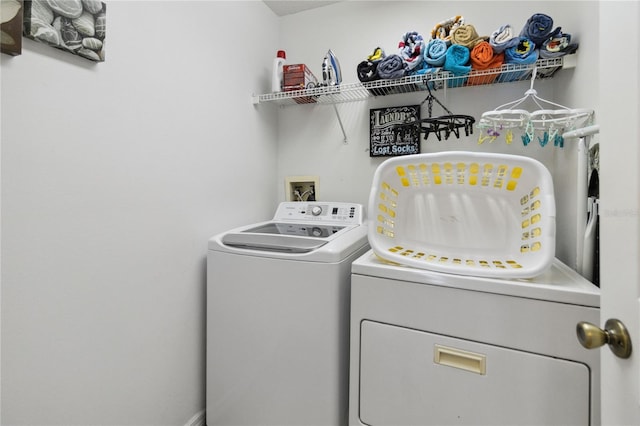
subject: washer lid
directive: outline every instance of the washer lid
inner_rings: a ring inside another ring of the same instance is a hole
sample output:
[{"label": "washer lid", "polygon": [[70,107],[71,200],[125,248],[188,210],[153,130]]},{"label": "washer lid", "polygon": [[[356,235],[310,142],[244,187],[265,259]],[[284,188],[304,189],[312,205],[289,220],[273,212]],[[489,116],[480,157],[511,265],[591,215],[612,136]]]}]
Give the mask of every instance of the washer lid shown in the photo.
[{"label": "washer lid", "polygon": [[251,233],[250,232],[228,233],[223,236],[222,243],[228,246],[247,249],[292,253],[308,253],[321,247],[327,243],[327,241],[319,238],[311,238],[299,237],[293,238],[287,235],[263,233]]},{"label": "washer lid", "polygon": [[295,253],[306,253],[318,249],[327,243],[330,238],[345,228],[345,226],[340,226],[317,224],[309,224],[278,222],[267,222],[240,231],[227,233],[222,239],[222,243],[228,246],[248,249]]}]

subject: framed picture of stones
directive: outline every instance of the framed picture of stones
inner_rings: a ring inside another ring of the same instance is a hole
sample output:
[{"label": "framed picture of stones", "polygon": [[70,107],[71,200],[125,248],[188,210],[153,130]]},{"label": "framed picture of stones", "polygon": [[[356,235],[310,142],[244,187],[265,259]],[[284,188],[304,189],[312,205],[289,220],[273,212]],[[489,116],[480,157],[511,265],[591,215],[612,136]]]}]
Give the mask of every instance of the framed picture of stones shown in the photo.
[{"label": "framed picture of stones", "polygon": [[0,33],[1,37],[0,52],[13,56],[20,55],[22,46],[23,7],[23,0],[0,0],[0,18],[1,16]]},{"label": "framed picture of stones", "polygon": [[408,106],[404,106],[370,109],[370,157],[386,157],[416,154],[420,152],[420,134],[415,125],[411,124],[420,120],[420,105],[412,105]]},{"label": "framed picture of stones", "polygon": [[24,0],[24,35],[29,38],[96,62],[103,62],[105,58],[106,14],[106,4],[98,0]]}]

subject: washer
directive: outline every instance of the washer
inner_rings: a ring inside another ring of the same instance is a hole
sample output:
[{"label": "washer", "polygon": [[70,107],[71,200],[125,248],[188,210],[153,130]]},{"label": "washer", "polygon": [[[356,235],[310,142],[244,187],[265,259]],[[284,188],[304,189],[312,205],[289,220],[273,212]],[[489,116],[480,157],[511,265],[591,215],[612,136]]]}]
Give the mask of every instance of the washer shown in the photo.
[{"label": "washer", "polygon": [[495,279],[439,273],[391,264],[382,260],[371,251],[352,263],[350,398],[350,425],[507,425],[600,425],[600,396],[599,351],[589,351],[580,345],[576,336],[576,324],[582,320],[599,324],[600,290],[556,258],[548,270],[534,279]]},{"label": "washer", "polygon": [[206,405],[208,426],[221,425],[345,425],[348,420],[349,309],[351,263],[369,249],[362,205],[350,203],[321,203],[285,202],[280,204],[272,220],[242,227],[215,236],[209,240],[207,262],[207,354]]}]

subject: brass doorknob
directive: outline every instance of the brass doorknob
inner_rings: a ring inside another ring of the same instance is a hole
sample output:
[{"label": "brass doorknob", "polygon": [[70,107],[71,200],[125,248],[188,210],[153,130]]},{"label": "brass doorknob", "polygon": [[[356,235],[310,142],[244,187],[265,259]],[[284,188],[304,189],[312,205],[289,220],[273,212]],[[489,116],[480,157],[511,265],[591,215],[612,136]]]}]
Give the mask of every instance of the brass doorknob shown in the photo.
[{"label": "brass doorknob", "polygon": [[606,321],[604,330],[593,324],[586,322],[581,322],[577,324],[576,330],[578,339],[582,346],[588,349],[592,349],[600,347],[607,343],[613,353],[617,356],[625,359],[630,357],[632,348],[630,335],[622,322],[616,319],[610,319]]}]

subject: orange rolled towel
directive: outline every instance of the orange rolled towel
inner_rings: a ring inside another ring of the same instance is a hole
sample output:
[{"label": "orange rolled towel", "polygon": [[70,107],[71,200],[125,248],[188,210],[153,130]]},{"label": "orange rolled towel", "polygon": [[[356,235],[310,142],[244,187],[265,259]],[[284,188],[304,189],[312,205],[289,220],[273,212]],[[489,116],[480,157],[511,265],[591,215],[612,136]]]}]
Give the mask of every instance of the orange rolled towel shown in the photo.
[{"label": "orange rolled towel", "polygon": [[470,59],[472,70],[466,85],[479,85],[492,83],[500,73],[473,76],[474,71],[482,71],[501,67],[504,61],[504,53],[496,54],[488,41],[483,41],[475,45],[470,54]]}]

